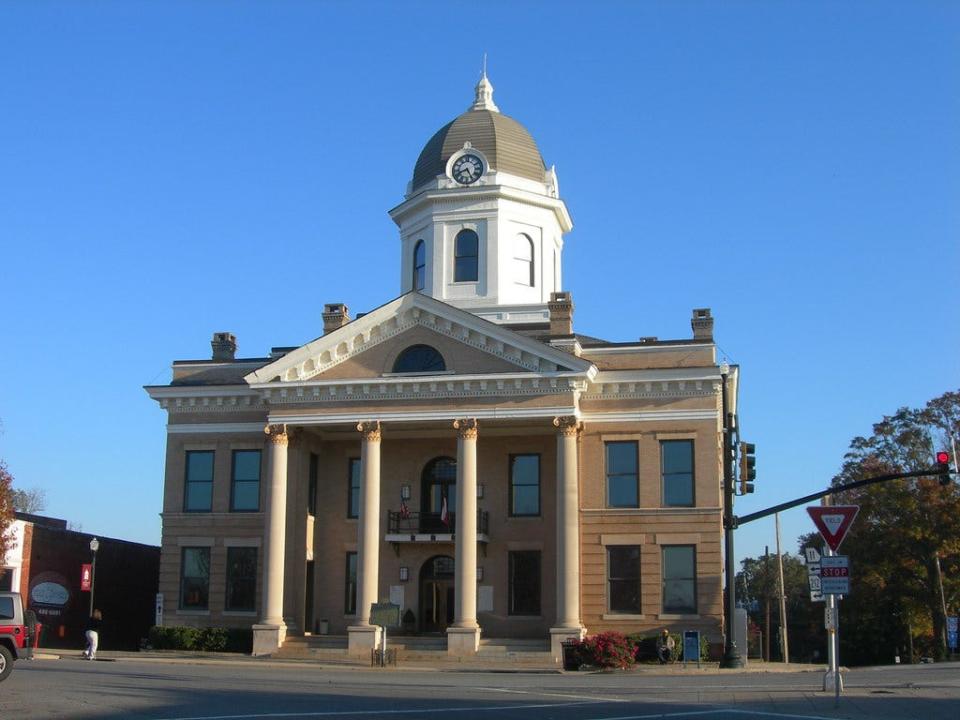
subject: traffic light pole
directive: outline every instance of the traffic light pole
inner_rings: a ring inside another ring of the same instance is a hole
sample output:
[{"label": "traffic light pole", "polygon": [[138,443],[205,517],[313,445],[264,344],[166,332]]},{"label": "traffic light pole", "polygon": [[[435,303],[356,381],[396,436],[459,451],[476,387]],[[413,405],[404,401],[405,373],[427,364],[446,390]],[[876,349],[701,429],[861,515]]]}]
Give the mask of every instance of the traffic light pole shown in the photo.
[{"label": "traffic light pole", "polygon": [[745,667],[745,663],[738,649],[734,634],[734,621],[736,606],[735,580],[736,576],[734,549],[734,531],[737,526],[736,519],[733,513],[734,487],[734,480],[732,428],[732,415],[729,411],[727,383],[728,377],[727,372],[721,372],[722,383],[721,387],[723,424],[723,451],[724,455],[723,468],[724,512],[723,518],[725,547],[725,566],[727,597],[725,651],[719,667],[732,669]]}]

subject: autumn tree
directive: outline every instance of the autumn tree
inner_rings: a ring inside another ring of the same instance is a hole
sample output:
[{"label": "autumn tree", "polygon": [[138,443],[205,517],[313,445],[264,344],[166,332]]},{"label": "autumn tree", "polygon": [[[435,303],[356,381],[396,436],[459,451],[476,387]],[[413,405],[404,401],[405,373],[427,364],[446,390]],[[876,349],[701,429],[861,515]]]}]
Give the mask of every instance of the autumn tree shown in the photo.
[{"label": "autumn tree", "polygon": [[12,477],[8,471],[5,463],[0,460],[0,564],[5,557],[13,539],[12,526],[14,515]]},{"label": "autumn tree", "polygon": [[[898,647],[904,648],[919,631],[926,636],[935,658],[946,654],[946,623],[944,609],[960,605],[960,490],[954,482],[942,487],[935,476],[893,481],[835,494],[834,503],[860,505],[860,512],[841,549],[851,557],[855,584],[854,591],[842,604],[842,616],[851,618],[841,636],[847,639],[850,652],[864,662],[889,661]],[[933,467],[935,450],[950,446],[950,437],[960,436],[960,392],[947,392],[920,409],[902,408],[875,425],[871,436],[854,438],[834,485],[886,474],[918,471]]]}]

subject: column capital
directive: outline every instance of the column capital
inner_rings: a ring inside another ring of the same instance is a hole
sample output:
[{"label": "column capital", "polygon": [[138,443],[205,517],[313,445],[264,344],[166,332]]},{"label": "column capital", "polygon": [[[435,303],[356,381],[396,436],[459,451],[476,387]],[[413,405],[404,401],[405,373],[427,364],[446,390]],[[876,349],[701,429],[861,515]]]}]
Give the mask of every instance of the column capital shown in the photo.
[{"label": "column capital", "polygon": [[453,428],[457,430],[459,437],[466,439],[476,439],[478,435],[478,422],[476,418],[464,418],[460,419],[454,420],[453,424]]},{"label": "column capital", "polygon": [[263,429],[268,438],[269,442],[275,445],[279,445],[286,446],[289,441],[289,436],[287,433],[287,426],[283,424],[270,424]]},{"label": "column capital", "polygon": [[357,424],[356,429],[362,434],[365,441],[374,442],[380,442],[381,438],[381,427],[379,421],[362,421]]},{"label": "column capital", "polygon": [[582,428],[582,425],[576,416],[563,416],[555,417],[553,421],[554,426],[558,428],[560,433],[565,436],[576,436]]}]

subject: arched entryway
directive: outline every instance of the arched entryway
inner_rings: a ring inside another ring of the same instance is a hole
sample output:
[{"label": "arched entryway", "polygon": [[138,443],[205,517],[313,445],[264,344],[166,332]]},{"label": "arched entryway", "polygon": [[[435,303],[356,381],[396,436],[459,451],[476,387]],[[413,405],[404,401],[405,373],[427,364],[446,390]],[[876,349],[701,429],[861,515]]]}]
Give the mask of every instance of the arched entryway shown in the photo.
[{"label": "arched entryway", "polygon": [[454,568],[454,558],[444,555],[438,555],[427,560],[421,568],[419,586],[420,608],[420,631],[424,633],[442,633],[454,620],[454,589],[455,585]]}]

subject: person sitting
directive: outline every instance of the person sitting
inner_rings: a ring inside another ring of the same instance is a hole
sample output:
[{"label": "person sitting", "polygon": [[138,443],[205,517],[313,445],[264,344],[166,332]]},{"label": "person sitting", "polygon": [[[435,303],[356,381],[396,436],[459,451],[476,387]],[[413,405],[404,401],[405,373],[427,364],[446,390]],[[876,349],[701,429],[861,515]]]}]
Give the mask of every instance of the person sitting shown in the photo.
[{"label": "person sitting", "polygon": [[670,635],[667,629],[663,629],[660,635],[657,639],[657,652],[660,663],[664,664],[672,661],[673,657],[673,653],[675,646],[675,641]]}]

